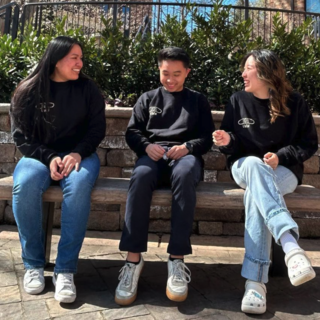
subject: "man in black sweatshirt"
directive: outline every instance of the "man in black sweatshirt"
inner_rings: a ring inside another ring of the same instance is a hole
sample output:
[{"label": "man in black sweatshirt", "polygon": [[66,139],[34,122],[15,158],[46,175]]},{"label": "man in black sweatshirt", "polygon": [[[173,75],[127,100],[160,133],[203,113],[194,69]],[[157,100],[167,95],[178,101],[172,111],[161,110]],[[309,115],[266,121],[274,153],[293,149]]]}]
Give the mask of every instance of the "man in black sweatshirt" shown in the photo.
[{"label": "man in black sweatshirt", "polygon": [[203,95],[184,87],[184,82],[190,71],[189,66],[190,62],[187,54],[182,48],[172,47],[159,51],[158,60],[160,75],[160,81],[163,87],[144,93],[138,100],[134,108],[126,133],[126,140],[130,148],[135,151],[138,157],[130,183],[127,202],[124,227],[120,244],[120,251],[128,251],[127,261],[121,271],[119,284],[116,290],[115,301],[121,305],[131,304],[136,298],[138,281],[144,263],[141,253],[147,251],[149,217],[152,193],[159,184],[166,182],[170,182],[172,194],[171,236],[167,251],[170,255],[168,261],[168,277],[166,293],[169,299],[175,301],[184,301],[187,297],[191,273],[184,263],[184,255],[193,253],[190,242],[196,199],[196,187],[201,179],[203,171],[203,161],[201,155],[206,153],[212,146],[212,134],[214,127],[208,101]]}]

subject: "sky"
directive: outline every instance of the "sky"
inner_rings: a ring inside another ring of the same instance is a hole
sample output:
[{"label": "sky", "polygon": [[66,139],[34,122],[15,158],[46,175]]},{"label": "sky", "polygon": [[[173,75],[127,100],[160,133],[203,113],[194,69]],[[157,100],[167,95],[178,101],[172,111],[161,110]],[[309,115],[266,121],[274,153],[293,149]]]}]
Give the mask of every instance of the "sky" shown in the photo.
[{"label": "sky", "polygon": [[310,12],[319,12],[320,14],[320,1],[318,0],[307,0],[307,11]]},{"label": "sky", "polygon": [[228,5],[230,4],[234,5],[232,4],[235,4],[236,0],[224,0],[224,4]]},{"label": "sky", "polygon": [[[310,12],[319,12],[320,14],[320,0],[308,0],[306,1],[307,5],[307,11]],[[224,4],[229,4],[233,5],[238,1],[236,0],[224,0]],[[253,2],[253,0],[249,0],[249,2]]]}]

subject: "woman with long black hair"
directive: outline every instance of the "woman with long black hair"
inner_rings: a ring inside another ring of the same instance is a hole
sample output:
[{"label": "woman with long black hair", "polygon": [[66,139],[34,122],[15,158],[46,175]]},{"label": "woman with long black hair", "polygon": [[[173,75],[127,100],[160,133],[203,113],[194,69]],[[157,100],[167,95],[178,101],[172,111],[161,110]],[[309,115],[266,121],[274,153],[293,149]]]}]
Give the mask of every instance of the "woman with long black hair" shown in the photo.
[{"label": "woman with long black hair", "polygon": [[95,150],[105,135],[105,105],[103,97],[94,82],[84,75],[81,70],[83,66],[83,56],[81,44],[71,37],[61,36],[51,40],[36,69],[19,84],[13,95],[10,111],[13,137],[17,147],[23,156],[16,166],[13,177],[14,181],[13,192],[13,212],[17,223],[22,249],[22,257],[26,272],[24,278],[24,290],[30,294],[38,294],[45,288],[44,273],[45,258],[44,243],[44,232],[42,226],[42,195],[53,182],[60,184],[63,192],[63,200],[61,208],[61,237],[59,243],[53,278],[55,289],[55,299],[61,302],[70,303],[77,297],[73,277],[77,270],[78,257],[85,234],[90,208],[90,200],[92,188],[99,174],[100,162]]},{"label": "woman with long black hair", "polygon": [[302,183],[303,169],[303,162],[312,156],[318,149],[318,142],[316,128],[310,111],[305,101],[301,95],[294,93],[291,86],[287,80],[284,66],[278,56],[270,50],[255,50],[246,55],[241,64],[245,90],[231,96],[220,130],[213,132],[213,141],[228,158],[228,164],[235,182],[241,187],[245,189],[244,201],[245,207],[245,254],[242,270],[242,276],[247,279],[245,287],[245,292],[242,302],[242,311],[248,313],[263,314],[266,310],[266,286],[270,261],[271,238],[274,238],[277,244],[281,245],[285,253],[285,261],[288,268],[288,275],[292,284],[298,286],[314,278],[315,273],[308,258],[297,242],[299,237],[298,226],[291,216],[286,206],[283,195],[294,191],[297,185]]}]

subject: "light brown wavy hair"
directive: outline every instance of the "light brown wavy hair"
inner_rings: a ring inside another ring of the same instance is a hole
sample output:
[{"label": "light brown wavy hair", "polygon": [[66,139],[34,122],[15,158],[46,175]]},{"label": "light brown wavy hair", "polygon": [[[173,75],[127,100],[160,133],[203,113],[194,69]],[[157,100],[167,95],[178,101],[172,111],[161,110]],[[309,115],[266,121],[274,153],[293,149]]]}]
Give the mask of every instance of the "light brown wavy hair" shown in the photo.
[{"label": "light brown wavy hair", "polygon": [[254,50],[246,54],[242,61],[240,67],[243,72],[245,64],[250,55],[254,58],[256,64],[257,74],[258,78],[266,83],[269,88],[270,111],[271,117],[271,123],[274,123],[279,116],[283,117],[290,114],[290,110],[287,106],[287,101],[289,96],[293,89],[289,81],[287,80],[285,67],[280,59],[273,51],[263,49],[261,50]]}]

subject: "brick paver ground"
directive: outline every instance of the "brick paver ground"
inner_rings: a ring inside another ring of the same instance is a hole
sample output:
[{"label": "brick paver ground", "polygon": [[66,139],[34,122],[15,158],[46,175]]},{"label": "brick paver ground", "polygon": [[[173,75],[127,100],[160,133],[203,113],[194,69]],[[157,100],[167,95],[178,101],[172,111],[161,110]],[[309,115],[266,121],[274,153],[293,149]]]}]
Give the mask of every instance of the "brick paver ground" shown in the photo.
[{"label": "brick paver ground", "polygon": [[[158,236],[150,234],[149,251],[144,256],[146,263],[139,284],[138,297],[134,304],[128,307],[120,307],[114,303],[114,293],[118,280],[119,271],[125,259],[125,254],[118,251],[120,233],[100,232],[88,232],[80,256],[78,272],[75,278],[77,289],[77,301],[72,304],[61,304],[54,299],[54,288],[51,281],[53,269],[45,270],[46,287],[43,293],[33,296],[23,292],[22,281],[24,273],[17,231],[15,227],[3,225],[0,228],[0,319],[9,320],[39,320],[48,319],[71,320],[98,320],[125,319],[129,320],[214,319],[220,320],[237,319],[281,319],[286,320],[301,319],[320,319],[320,240],[301,240],[300,245],[307,250],[317,273],[316,279],[300,287],[293,287],[287,278],[271,278],[268,284],[267,313],[261,316],[245,315],[239,310],[243,293],[245,280],[240,276],[241,265],[243,254],[243,237],[193,237],[192,242],[194,251],[193,255],[186,257],[185,261],[192,272],[192,280],[189,286],[189,297],[184,303],[175,303],[168,300],[165,294],[167,271],[166,263],[167,259],[166,247],[168,239],[167,235],[163,236],[160,242]],[[59,235],[59,230],[54,231],[51,259],[54,263]]]}]

